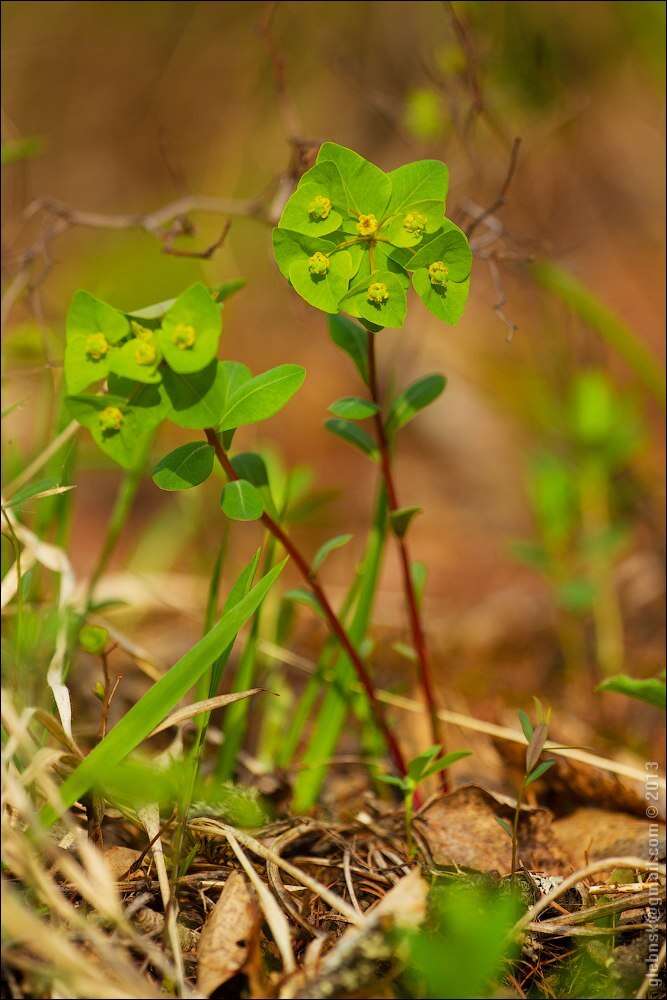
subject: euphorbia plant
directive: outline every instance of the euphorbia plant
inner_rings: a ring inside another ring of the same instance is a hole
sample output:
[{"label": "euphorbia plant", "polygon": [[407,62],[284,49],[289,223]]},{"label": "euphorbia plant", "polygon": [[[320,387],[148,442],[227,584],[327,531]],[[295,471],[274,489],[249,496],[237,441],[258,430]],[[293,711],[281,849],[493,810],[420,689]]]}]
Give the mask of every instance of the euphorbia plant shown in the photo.
[{"label": "euphorbia plant", "polygon": [[[411,655],[417,660],[421,685],[429,712],[433,745],[442,743],[432,672],[406,537],[411,521],[420,508],[400,505],[392,467],[392,455],[397,432],[444,390],[445,379],[437,374],[420,379],[394,400],[386,417],[382,412],[376,361],[376,337],[384,327],[402,327],[407,314],[407,292],[410,282],[426,307],[440,319],[451,324],[459,320],[468,295],[472,257],[466,234],[444,216],[449,174],[445,164],[431,159],[410,163],[387,173],[349,149],[327,141],[321,148],[315,165],[304,176],[286,204],[273,238],[277,264],[298,294],[310,304],[337,317],[331,321],[332,338],[353,360],[371,398],[346,397],[333,403],[330,409],[338,419],[328,421],[327,428],[380,463],[389,508],[391,528],[397,540],[412,641]],[[358,421],[373,420],[374,438],[359,426]],[[362,324],[337,316],[346,312]],[[446,789],[445,770],[440,770],[441,782]]]},{"label": "euphorbia plant", "polygon": [[[420,611],[420,594],[404,538],[417,508],[399,506],[390,460],[397,432],[443,391],[445,380],[436,374],[418,380],[393,401],[385,417],[382,413],[375,362],[375,338],[384,326],[401,326],[405,320],[409,279],[429,310],[450,324],[459,320],[468,293],[471,253],[464,233],[444,216],[448,168],[435,160],[409,164],[387,174],[346,148],[325,142],[314,167],[305,174],[286,206],[274,235],[275,256],[283,274],[306,301],[332,315],[332,339],[352,357],[369,392],[368,398],[348,397],[331,405],[335,417],[326,426],[380,462],[390,524],[399,546],[414,649],[431,717],[434,741],[438,745],[436,705]],[[174,300],[126,314],[82,291],[75,294],[68,314],[65,372],[69,408],[103,451],[125,468],[135,470],[155,429],[166,419],[205,438],[181,446],[159,461],[152,478],[162,490],[180,490],[197,486],[210,476],[216,458],[227,477],[220,501],[223,514],[234,520],[259,520],[291,557],[359,682],[400,777],[408,773],[398,741],[388,724],[366,664],[324,591],[315,566],[304,557],[285,530],[271,494],[266,467],[258,453],[230,453],[237,429],[275,415],[302,385],[305,370],[287,363],[255,376],[240,362],[218,360],[222,301],[239,286],[235,283],[211,290],[197,283]],[[371,417],[376,437],[369,435],[357,422]],[[211,695],[220,673],[211,671]],[[83,392],[96,382],[103,391]],[[336,314],[346,311],[354,320]]]}]

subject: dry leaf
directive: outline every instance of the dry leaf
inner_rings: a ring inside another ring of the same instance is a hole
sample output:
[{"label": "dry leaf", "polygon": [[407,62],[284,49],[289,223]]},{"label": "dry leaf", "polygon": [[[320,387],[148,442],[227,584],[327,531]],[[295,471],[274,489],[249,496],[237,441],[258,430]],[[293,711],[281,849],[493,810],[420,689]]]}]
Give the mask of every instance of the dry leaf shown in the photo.
[{"label": "dry leaf", "polygon": [[[456,866],[482,871],[496,871],[502,875],[511,871],[511,840],[498,822],[498,817],[511,821],[514,809],[479,787],[470,785],[459,789],[437,800],[415,820],[416,830],[421,834],[433,857],[435,863],[442,866]],[[519,855],[524,865],[531,870],[541,870],[556,874],[569,870],[569,860],[551,832],[551,817],[547,810],[525,808],[521,810],[519,826]]]},{"label": "dry leaf", "polygon": [[553,823],[553,830],[565,850],[571,855],[574,867],[582,867],[590,861],[616,856],[633,856],[649,860],[649,850],[653,838],[648,835],[652,824],[658,828],[659,860],[665,857],[665,824],[647,819],[607,810],[581,807],[571,814]]},{"label": "dry leaf", "polygon": [[210,913],[202,930],[198,951],[197,989],[207,997],[238,972],[244,969],[257,942],[261,917],[256,898],[245,877],[240,872],[231,872],[216,904]]},{"label": "dry leaf", "polygon": [[[141,855],[140,851],[121,846],[113,846],[104,851],[104,859],[114,879],[118,882],[124,876]],[[140,878],[142,874],[138,871],[130,874],[127,878]]]}]

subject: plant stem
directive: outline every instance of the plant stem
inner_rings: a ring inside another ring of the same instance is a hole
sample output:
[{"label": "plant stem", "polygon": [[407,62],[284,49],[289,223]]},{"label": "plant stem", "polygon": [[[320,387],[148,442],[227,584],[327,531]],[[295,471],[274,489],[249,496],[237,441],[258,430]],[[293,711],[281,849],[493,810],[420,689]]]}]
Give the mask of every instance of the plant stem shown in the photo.
[{"label": "plant stem", "polygon": [[[411,570],[411,562],[406,540],[395,533],[401,565],[405,598],[407,607],[413,644],[417,658],[420,682],[429,716],[432,743],[440,745],[442,754],[444,744],[427,645],[418,601]],[[375,352],[375,334],[369,331],[367,335],[368,349],[368,382],[372,400],[378,408],[374,416],[377,441],[380,454],[381,469],[386,491],[390,513],[398,510],[400,506],[392,470],[391,453],[380,405]],[[448,792],[448,780],[444,769],[439,776],[442,793]]]},{"label": "plant stem", "polygon": [[512,850],[511,873],[511,879],[513,880],[516,873],[517,866],[518,846],[518,826],[520,817],[520,813],[525,784],[525,777],[520,787],[513,820],[512,831]]},{"label": "plant stem", "polygon": [[[322,609],[330,629],[351,661],[371,706],[375,721],[384,738],[395,768],[400,776],[404,776],[407,771],[402,752],[395,736],[390,729],[385,715],[384,708],[377,698],[373,682],[362,659],[350,640],[344,627],[335,613],[314,571],[290,538],[270,515],[264,512],[261,518],[263,524],[282,546],[295,564]],[[214,449],[217,459],[230,480],[238,480],[239,478],[215,430],[208,427],[204,432],[209,443]]]}]

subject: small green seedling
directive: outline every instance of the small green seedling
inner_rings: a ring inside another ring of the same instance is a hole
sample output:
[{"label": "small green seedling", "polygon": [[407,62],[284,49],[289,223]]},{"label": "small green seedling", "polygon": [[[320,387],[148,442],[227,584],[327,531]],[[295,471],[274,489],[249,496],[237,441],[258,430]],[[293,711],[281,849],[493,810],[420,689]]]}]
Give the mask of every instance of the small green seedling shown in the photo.
[{"label": "small green seedling", "polygon": [[399,788],[403,794],[406,835],[410,857],[414,850],[413,844],[412,828],[414,816],[414,805],[415,795],[420,785],[430,777],[440,773],[458,761],[471,755],[471,751],[453,751],[441,756],[441,745],[433,745],[410,761],[408,765],[407,774],[401,778],[387,774],[376,774],[377,779],[382,782]]},{"label": "small green seedling", "polygon": [[646,679],[633,678],[624,674],[619,674],[609,678],[597,686],[596,691],[607,691],[622,694],[628,697],[647,703],[664,710],[667,704],[666,693],[665,673],[663,672],[660,676]]},{"label": "small green seedling", "polygon": [[534,698],[537,714],[537,725],[533,725],[525,711],[519,710],[518,715],[523,732],[528,744],[526,749],[524,775],[518,793],[512,826],[504,819],[497,816],[497,821],[512,841],[511,877],[514,878],[517,869],[518,849],[518,827],[522,802],[526,789],[546,773],[556,763],[552,757],[540,761],[548,736],[548,729],[551,717],[551,707],[545,710],[538,699]]}]

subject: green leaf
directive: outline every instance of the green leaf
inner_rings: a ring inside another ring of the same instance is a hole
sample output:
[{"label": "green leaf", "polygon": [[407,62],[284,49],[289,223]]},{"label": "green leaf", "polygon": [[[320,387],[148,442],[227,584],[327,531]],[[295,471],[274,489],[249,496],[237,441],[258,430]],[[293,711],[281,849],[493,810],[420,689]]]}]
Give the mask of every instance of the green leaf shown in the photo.
[{"label": "green leaf", "polygon": [[[245,597],[223,614],[219,622],[207,633],[157,682],[136,702],[101,742],[97,744],[61,786],[60,795],[63,809],[69,808],[93,786],[103,782],[105,774],[135,749],[168,715],[173,708],[198,681],[222,650],[226,648],[260,604],[282,571],[288,560],[284,560],[265,575]],[[44,825],[50,826],[57,818],[52,806],[46,806],[39,817]]]},{"label": "green leaf", "polygon": [[348,396],[337,400],[329,406],[329,411],[338,417],[353,420],[364,420],[374,415],[379,412],[379,407],[374,402],[360,397],[352,396]]},{"label": "green leaf", "polygon": [[211,289],[211,293],[216,301],[220,303],[224,302],[228,298],[235,294],[246,286],[246,280],[242,278],[234,279],[216,286]]},{"label": "green leaf", "polygon": [[320,604],[311,591],[303,587],[298,587],[290,590],[284,595],[284,600],[293,602],[307,606],[319,616],[324,618],[324,613]]},{"label": "green leaf", "polygon": [[174,491],[189,489],[202,483],[209,477],[213,469],[214,455],[214,449],[208,444],[204,442],[193,442],[178,447],[163,458],[154,469],[152,477],[154,483],[163,490]]},{"label": "green leaf", "polygon": [[354,214],[375,214],[379,222],[383,215],[391,197],[392,184],[390,178],[379,168],[348,148],[332,142],[326,142],[320,147],[316,163],[332,162],[337,166],[345,193],[348,210]]},{"label": "green leaf", "polygon": [[[129,406],[123,397],[107,394],[98,396],[76,395],[66,397],[67,406],[74,417],[89,430],[97,445],[116,462],[125,468],[133,468],[141,455],[147,429],[133,407]],[[110,427],[106,418],[110,411],[116,411],[111,415],[118,420],[118,427]]]},{"label": "green leaf", "polygon": [[[355,317],[365,319],[380,327],[398,328],[403,325],[407,309],[406,295],[403,284],[394,272],[388,270],[374,271],[369,277],[355,284],[347,293],[340,303],[340,307]],[[376,297],[376,293],[383,294],[382,298]]]},{"label": "green leaf", "polygon": [[173,371],[184,374],[198,372],[205,368],[215,359],[218,343],[222,328],[221,309],[203,283],[196,283],[179,296],[164,316],[159,334],[160,345],[166,361]]},{"label": "green leaf", "polygon": [[328,255],[335,249],[336,245],[334,241],[311,237],[284,229],[274,228],[272,235],[275,259],[281,273],[288,281],[290,268],[295,261],[306,261],[309,257],[318,252]]},{"label": "green leaf", "polygon": [[637,699],[665,710],[666,704],[666,688],[664,676],[660,678],[640,679],[623,674],[617,674],[603,681],[595,690],[600,691],[609,691],[622,694],[632,698]]},{"label": "green leaf", "polygon": [[317,551],[312,561],[312,570],[317,571],[326,559],[330,553],[346,545],[353,537],[351,534],[342,534],[325,542]]},{"label": "green leaf", "polygon": [[153,429],[168,415],[170,407],[166,392],[162,384],[141,384],[114,374],[110,373],[107,384],[110,394],[122,397],[132,408],[136,414],[142,428],[146,431]]},{"label": "green leaf", "polygon": [[373,438],[365,431],[360,427],[350,421],[341,419],[332,419],[325,422],[325,427],[330,431],[347,442],[358,448],[365,454],[375,460],[378,456],[378,452],[376,444]]},{"label": "green leaf", "polygon": [[169,416],[172,421],[182,427],[190,429],[202,429],[216,426],[223,414],[228,396],[228,378],[224,363],[214,360],[202,371],[191,373],[178,373],[168,368],[163,369],[163,384],[170,405]]},{"label": "green leaf", "polygon": [[367,332],[351,319],[343,316],[337,316],[329,318],[329,330],[331,339],[339,347],[352,359],[363,381],[368,385],[368,361]]},{"label": "green leaf", "polygon": [[68,312],[66,322],[66,345],[64,363],[65,380],[68,394],[77,394],[94,382],[107,377],[110,369],[109,359],[115,345],[129,334],[129,324],[124,315],[114,308],[81,289],[74,294]]},{"label": "green leaf", "polygon": [[528,743],[531,742],[533,735],[533,727],[527,714],[524,710],[520,709],[518,713],[519,720],[525,737]]},{"label": "green leaf", "polygon": [[468,298],[470,281],[456,282],[450,280],[444,288],[432,284],[427,270],[419,270],[414,272],[412,280],[413,287],[430,312],[446,323],[453,325],[459,321],[462,315]]},{"label": "green leaf", "polygon": [[221,507],[226,516],[234,520],[245,521],[257,520],[261,517],[264,510],[264,506],[261,494],[252,484],[245,480],[232,480],[224,486],[221,497]]},{"label": "green leaf", "polygon": [[1,146],[1,156],[0,161],[3,166],[9,165],[18,162],[40,155],[43,149],[43,142],[39,135],[4,141]]},{"label": "green leaf", "polygon": [[225,430],[267,419],[281,410],[302,385],[306,374],[305,369],[297,365],[285,364],[271,369],[245,382],[231,394],[227,401],[222,417],[218,425],[218,430]]},{"label": "green leaf", "polygon": [[413,383],[394,400],[387,419],[386,429],[389,434],[393,434],[412,420],[418,412],[435,400],[445,390],[446,382],[444,376],[437,374],[432,374],[421,377]]},{"label": "green leaf", "polygon": [[277,519],[279,515],[272,494],[267,466],[262,456],[253,452],[243,452],[235,455],[230,461],[239,478],[247,481],[259,491],[262,497],[264,509]]},{"label": "green leaf", "polygon": [[542,776],[556,763],[555,759],[548,759],[543,761],[534,768],[526,778],[523,785],[527,786],[538,780]]},{"label": "green leaf", "polygon": [[438,744],[429,747],[410,761],[408,765],[408,776],[415,781],[420,780],[426,768],[440,752],[442,746]]},{"label": "green leaf", "polygon": [[311,265],[308,259],[294,260],[289,269],[289,279],[296,292],[309,304],[330,314],[336,314],[339,310],[339,303],[347,291],[350,279],[354,271],[350,254],[344,251],[334,253],[328,258],[329,264],[328,270],[324,275],[311,274]]},{"label": "green leaf", "polygon": [[412,787],[412,783],[407,781],[394,775],[381,773],[376,773],[374,776],[377,781],[397,787],[406,792]]},{"label": "green leaf", "polygon": [[513,839],[513,833],[512,828],[509,822],[505,819],[501,817],[496,816],[495,819],[499,826],[500,826],[510,839]]},{"label": "green leaf", "polygon": [[472,751],[453,751],[436,760],[426,768],[422,775],[423,780],[450,767],[458,761],[472,755]]},{"label": "green leaf", "polygon": [[584,578],[580,578],[562,582],[556,589],[556,596],[559,606],[573,612],[581,612],[589,609],[594,605],[597,589],[594,583]]},{"label": "green leaf", "polygon": [[417,662],[417,655],[413,647],[403,642],[396,642],[392,644],[392,649],[399,655],[413,663]]},{"label": "green leaf", "polygon": [[390,513],[390,521],[393,532],[398,538],[403,538],[405,535],[413,518],[418,514],[422,512],[422,508],[417,506],[406,506],[395,510]]},{"label": "green leaf", "polygon": [[49,477],[27,484],[13,494],[9,500],[3,502],[3,506],[17,510],[24,503],[30,499],[44,493],[50,493],[60,486],[60,480],[52,477]]},{"label": "green leaf", "polygon": [[110,351],[109,360],[109,368],[114,374],[139,382],[151,384],[161,382],[161,375],[158,369],[161,358],[157,345],[147,338],[132,338],[124,343],[118,349]]},{"label": "green leaf", "polygon": [[424,563],[417,561],[412,562],[410,569],[411,577],[417,594],[418,602],[422,600],[427,578],[427,570]]},{"label": "green leaf", "polygon": [[[309,170],[302,178],[297,188],[286,203],[279,221],[279,227],[313,237],[321,237],[334,232],[341,227],[343,218],[339,211],[347,207],[341,203],[343,195],[340,179],[333,164],[319,164]],[[329,206],[321,212],[318,209],[318,201],[323,208],[328,200]]]},{"label": "green leaf", "polygon": [[391,214],[405,212],[415,203],[429,201],[438,201],[443,207],[443,211],[448,188],[448,168],[442,161],[425,159],[402,165],[388,174],[392,185],[392,194],[387,211]]},{"label": "green leaf", "polygon": [[444,220],[444,210],[442,201],[424,201],[412,204],[408,209],[396,214],[391,214],[387,220],[382,226],[380,231],[383,238],[389,240],[394,247],[403,248],[415,247],[433,237],[442,227]]},{"label": "green leaf", "polygon": [[449,282],[464,282],[470,275],[472,264],[472,255],[467,238],[461,229],[449,220],[444,220],[443,232],[430,240],[410,257],[406,264],[407,269],[411,271],[428,270],[429,266],[437,261],[442,261],[447,265]]}]

